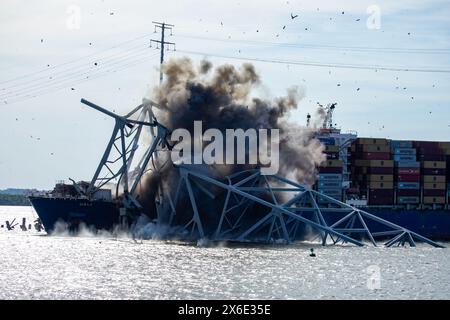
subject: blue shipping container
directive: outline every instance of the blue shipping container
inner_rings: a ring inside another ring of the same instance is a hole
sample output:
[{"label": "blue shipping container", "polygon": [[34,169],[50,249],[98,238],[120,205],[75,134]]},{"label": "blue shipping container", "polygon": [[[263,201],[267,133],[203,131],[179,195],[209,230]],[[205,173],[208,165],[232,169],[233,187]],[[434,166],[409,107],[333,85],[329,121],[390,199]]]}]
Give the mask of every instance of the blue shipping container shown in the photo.
[{"label": "blue shipping container", "polygon": [[331,181],[329,180],[336,181],[342,181],[342,174],[321,174],[323,173],[319,174],[319,181]]},{"label": "blue shipping container", "polygon": [[416,149],[412,148],[395,148],[393,151],[394,154],[397,155],[415,155],[416,153]]},{"label": "blue shipping container", "polygon": [[418,182],[398,182],[397,187],[398,185],[398,189],[420,189],[420,183]]},{"label": "blue shipping container", "polygon": [[420,202],[419,197],[409,196],[402,196],[397,198],[397,203],[400,204],[415,204]]},{"label": "blue shipping container", "polygon": [[319,181],[318,183],[318,187],[323,189],[324,187],[331,188],[338,188],[342,187],[342,183],[339,181]]},{"label": "blue shipping container", "polygon": [[392,140],[390,142],[391,147],[394,148],[412,148],[413,146],[412,141],[393,140]]},{"label": "blue shipping container", "polygon": [[396,162],[395,165],[397,167],[415,168],[420,168],[420,162],[416,161],[398,161],[400,162]]},{"label": "blue shipping container", "polygon": [[409,155],[398,154],[394,155],[393,159],[398,162],[401,161],[416,161],[416,155]]},{"label": "blue shipping container", "polygon": [[327,193],[342,194],[342,188],[318,188],[318,191],[322,193]]}]

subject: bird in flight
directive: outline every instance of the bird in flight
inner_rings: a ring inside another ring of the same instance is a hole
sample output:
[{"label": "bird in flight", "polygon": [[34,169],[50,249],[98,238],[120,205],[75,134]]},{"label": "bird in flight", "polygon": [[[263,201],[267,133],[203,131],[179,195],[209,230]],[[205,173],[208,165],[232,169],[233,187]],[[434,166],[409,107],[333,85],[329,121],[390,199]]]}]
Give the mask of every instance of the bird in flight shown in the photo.
[{"label": "bird in flight", "polygon": [[298,17],[298,13],[297,15],[293,15],[293,13],[291,13],[291,19],[296,19],[294,18]]}]

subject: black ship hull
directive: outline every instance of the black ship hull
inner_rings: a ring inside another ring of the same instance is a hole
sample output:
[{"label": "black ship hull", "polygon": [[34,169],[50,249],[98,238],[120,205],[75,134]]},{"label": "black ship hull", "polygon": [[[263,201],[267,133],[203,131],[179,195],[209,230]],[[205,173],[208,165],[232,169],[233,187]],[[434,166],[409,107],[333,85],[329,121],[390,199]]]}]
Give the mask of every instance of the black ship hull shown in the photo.
[{"label": "black ship hull", "polygon": [[105,230],[112,231],[115,226],[119,224],[119,210],[114,202],[101,200],[93,200],[74,198],[62,198],[40,197],[30,197],[29,199],[48,233],[53,231],[57,222],[65,223],[71,229],[77,228],[79,225],[83,224],[91,228],[98,230]]}]

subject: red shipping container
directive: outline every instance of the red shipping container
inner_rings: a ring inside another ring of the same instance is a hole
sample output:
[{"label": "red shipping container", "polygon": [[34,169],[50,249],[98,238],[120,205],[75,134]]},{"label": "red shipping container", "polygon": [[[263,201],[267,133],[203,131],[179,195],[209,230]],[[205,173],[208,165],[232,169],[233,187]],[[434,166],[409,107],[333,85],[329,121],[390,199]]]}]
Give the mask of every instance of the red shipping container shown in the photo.
[{"label": "red shipping container", "polygon": [[446,173],[446,169],[441,169],[427,168],[423,168],[422,170],[422,174],[425,175],[445,175]]},{"label": "red shipping container", "polygon": [[445,197],[445,195],[446,191],[444,190],[428,189],[424,189],[423,191],[423,195],[426,196],[438,196]]},{"label": "red shipping container", "polygon": [[364,152],[360,153],[357,153],[355,157],[356,159],[371,160],[390,160],[391,156],[389,152]]},{"label": "red shipping container", "polygon": [[405,174],[420,174],[420,168],[398,168],[396,171],[398,175]]},{"label": "red shipping container", "polygon": [[414,174],[402,174],[404,175],[399,175],[396,177],[398,182],[420,182],[420,175],[418,174],[412,175]]},{"label": "red shipping container", "polygon": [[399,196],[420,196],[420,190],[418,189],[397,189],[396,193],[398,197]]}]

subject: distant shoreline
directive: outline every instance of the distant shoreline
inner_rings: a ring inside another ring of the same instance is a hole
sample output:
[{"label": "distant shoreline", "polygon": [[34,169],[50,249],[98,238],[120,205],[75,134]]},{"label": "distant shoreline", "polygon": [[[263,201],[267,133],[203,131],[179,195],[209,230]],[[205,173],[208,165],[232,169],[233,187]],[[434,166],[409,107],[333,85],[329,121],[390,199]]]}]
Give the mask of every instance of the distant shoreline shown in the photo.
[{"label": "distant shoreline", "polygon": [[21,195],[1,194],[0,195],[0,206],[31,206],[31,204],[27,196]]}]

